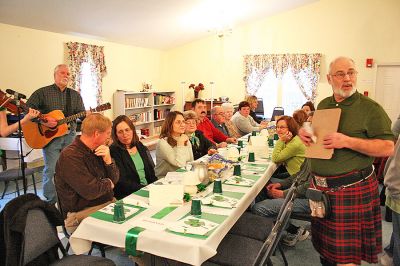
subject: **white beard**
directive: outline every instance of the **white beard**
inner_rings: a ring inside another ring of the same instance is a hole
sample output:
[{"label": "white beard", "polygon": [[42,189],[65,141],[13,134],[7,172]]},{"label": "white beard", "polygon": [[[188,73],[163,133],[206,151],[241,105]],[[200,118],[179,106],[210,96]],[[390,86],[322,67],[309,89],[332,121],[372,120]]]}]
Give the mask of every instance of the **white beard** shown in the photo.
[{"label": "white beard", "polygon": [[347,98],[353,95],[356,91],[356,87],[354,86],[353,86],[351,91],[344,91],[341,89],[335,88],[334,90],[334,94],[338,95],[343,98]]}]

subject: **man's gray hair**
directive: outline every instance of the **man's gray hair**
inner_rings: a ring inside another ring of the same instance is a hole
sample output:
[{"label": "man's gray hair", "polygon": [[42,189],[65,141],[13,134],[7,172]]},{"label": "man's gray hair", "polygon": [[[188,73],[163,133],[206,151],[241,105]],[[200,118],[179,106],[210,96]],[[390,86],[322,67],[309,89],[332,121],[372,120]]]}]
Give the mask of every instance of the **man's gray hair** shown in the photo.
[{"label": "man's gray hair", "polygon": [[57,65],[54,69],[54,74],[60,69],[58,68],[64,67],[69,68],[68,65],[64,64],[61,64]]},{"label": "man's gray hair", "polygon": [[329,74],[331,74],[331,71],[333,66],[337,61],[345,59],[345,60],[349,60],[350,61],[355,65],[355,61],[352,59],[348,57],[342,56],[340,56],[336,58],[332,61],[331,62],[329,65],[328,75]]},{"label": "man's gray hair", "polygon": [[213,115],[217,112],[218,108],[223,108],[220,106],[214,106],[211,110],[211,115]]}]

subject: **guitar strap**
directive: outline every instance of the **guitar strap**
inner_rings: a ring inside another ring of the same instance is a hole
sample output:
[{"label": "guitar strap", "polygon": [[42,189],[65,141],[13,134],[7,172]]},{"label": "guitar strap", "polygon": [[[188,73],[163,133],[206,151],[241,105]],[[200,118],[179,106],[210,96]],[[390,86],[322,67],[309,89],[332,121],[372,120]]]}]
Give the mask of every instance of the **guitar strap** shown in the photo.
[{"label": "guitar strap", "polygon": [[65,117],[73,115],[72,114],[71,97],[70,89],[68,88],[67,87],[66,98],[66,112]]},{"label": "guitar strap", "polygon": [[[67,117],[73,115],[72,113],[71,98],[71,93],[69,88],[65,88],[67,89],[66,94],[67,92],[66,97],[66,112],[65,117]],[[68,129],[71,129],[71,125],[72,124],[68,123]]]}]

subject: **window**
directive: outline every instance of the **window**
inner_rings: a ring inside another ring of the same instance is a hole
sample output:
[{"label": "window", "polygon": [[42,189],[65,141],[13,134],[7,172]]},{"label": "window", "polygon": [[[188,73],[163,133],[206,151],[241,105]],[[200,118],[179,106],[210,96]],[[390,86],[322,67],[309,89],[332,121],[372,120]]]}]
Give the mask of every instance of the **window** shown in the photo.
[{"label": "window", "polygon": [[302,93],[299,88],[291,70],[289,67],[280,80],[276,77],[271,69],[267,72],[259,90],[257,91],[256,96],[263,99],[264,111],[264,117],[270,118],[274,107],[283,107],[286,115],[292,115],[295,110],[300,109],[302,105],[307,101]]},{"label": "window", "polygon": [[80,93],[84,101],[85,108],[96,107],[102,103],[102,79],[106,73],[106,68],[104,56],[104,47],[75,42],[68,42],[66,45],[69,57],[69,65],[71,73],[71,87]]},{"label": "window", "polygon": [[97,79],[96,74],[92,72],[93,67],[91,67],[91,63],[87,62],[83,62],[80,69],[81,70],[80,74],[81,82],[80,81],[81,96],[83,100],[86,111],[87,110],[91,108],[95,108],[97,105],[97,85],[96,87]]},{"label": "window", "polygon": [[320,64],[321,54],[316,53],[314,54],[275,54],[247,55],[244,57],[245,69],[245,76],[246,94],[253,95],[263,99],[264,107],[264,116],[270,119],[274,107],[283,107],[286,115],[292,115],[294,111],[301,108],[302,104],[308,101],[314,101],[316,97],[316,89],[319,81],[320,69]]},{"label": "window", "polygon": [[285,114],[291,116],[295,110],[301,109],[301,106],[308,100],[304,96],[299,87],[296,81],[291,68],[289,67],[283,76],[281,82],[282,98],[281,105],[277,105],[284,107]]},{"label": "window", "polygon": [[278,103],[278,91],[279,81],[275,76],[272,70],[270,69],[266,74],[264,79],[261,85],[261,87],[257,92],[255,96],[257,96],[257,98],[262,98],[263,100],[264,117],[269,118],[271,117],[272,113],[274,107],[279,106]]}]

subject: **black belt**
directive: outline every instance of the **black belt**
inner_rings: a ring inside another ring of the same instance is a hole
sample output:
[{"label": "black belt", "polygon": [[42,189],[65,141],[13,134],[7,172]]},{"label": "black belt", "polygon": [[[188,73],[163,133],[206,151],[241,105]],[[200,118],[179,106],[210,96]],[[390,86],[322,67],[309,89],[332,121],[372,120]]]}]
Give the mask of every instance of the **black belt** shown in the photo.
[{"label": "black belt", "polygon": [[339,188],[339,187],[351,185],[358,182],[362,181],[370,176],[373,172],[373,167],[372,165],[360,170],[358,170],[350,172],[346,174],[335,176],[328,176],[324,177],[322,176],[314,175],[313,180],[315,185],[322,187],[331,188]]}]

